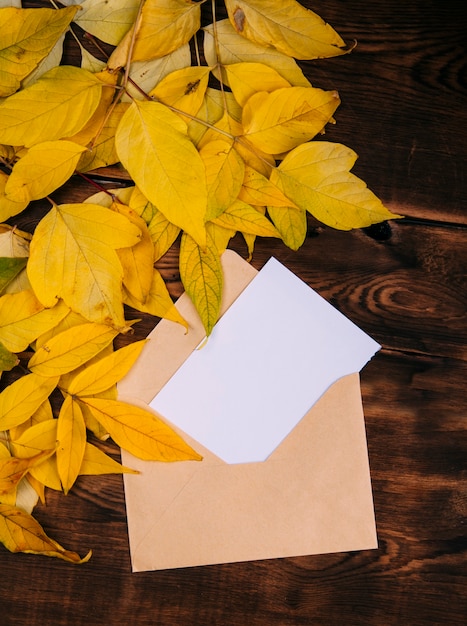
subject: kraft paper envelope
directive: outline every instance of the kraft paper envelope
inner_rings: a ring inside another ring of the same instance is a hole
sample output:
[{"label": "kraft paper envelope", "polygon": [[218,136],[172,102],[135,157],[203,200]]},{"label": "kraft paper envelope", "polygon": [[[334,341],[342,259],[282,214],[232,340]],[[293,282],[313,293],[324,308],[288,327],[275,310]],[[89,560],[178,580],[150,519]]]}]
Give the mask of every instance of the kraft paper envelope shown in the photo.
[{"label": "kraft paper envelope", "polygon": [[[264,461],[228,464],[175,425],[176,430],[203,456],[203,460],[172,463],[143,462],[122,450],[122,461],[140,471],[141,475],[124,475],[132,571],[142,571],[271,558],[376,548],[377,543],[367,450],[358,372],[338,378]],[[134,403],[148,404],[183,368],[204,336],[204,330],[188,297],[183,294],[176,305],[191,327],[188,333],[179,325],[163,320],[156,327],[135,366],[119,385],[119,397]],[[223,299],[224,313],[249,284],[258,272],[233,252],[229,251],[222,257],[225,279]],[[286,315],[282,324],[287,325]]]}]

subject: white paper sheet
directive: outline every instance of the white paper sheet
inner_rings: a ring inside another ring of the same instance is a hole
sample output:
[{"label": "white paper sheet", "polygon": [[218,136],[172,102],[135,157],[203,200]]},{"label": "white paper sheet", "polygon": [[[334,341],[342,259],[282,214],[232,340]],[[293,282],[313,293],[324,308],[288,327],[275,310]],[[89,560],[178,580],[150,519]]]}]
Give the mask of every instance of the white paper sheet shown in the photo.
[{"label": "white paper sheet", "polygon": [[377,343],[280,263],[272,257],[218,322],[204,347],[194,351],[153,400],[151,407],[227,463],[245,463],[265,460],[330,386],[342,376],[359,371],[380,347]]}]

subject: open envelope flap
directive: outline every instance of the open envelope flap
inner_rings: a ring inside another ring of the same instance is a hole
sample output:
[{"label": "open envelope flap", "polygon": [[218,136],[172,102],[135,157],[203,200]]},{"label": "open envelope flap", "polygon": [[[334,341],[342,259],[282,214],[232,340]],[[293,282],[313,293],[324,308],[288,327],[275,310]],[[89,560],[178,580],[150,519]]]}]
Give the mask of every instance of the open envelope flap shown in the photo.
[{"label": "open envelope flap", "polygon": [[[141,461],[122,450],[123,462],[143,472],[140,476],[124,475],[132,567],[134,571],[139,571],[278,557],[375,548],[377,541],[358,373],[337,381],[305,416],[265,462],[228,465],[182,433],[188,442],[204,456],[203,462],[155,463]],[[192,304],[184,294],[176,305],[190,324],[189,334],[177,324],[163,320],[154,330],[137,363],[119,385],[119,396],[134,402],[149,402],[185,360],[204,336],[204,331]],[[224,309],[236,298],[256,274],[256,270],[234,253],[226,252],[222,258],[225,276]]]}]

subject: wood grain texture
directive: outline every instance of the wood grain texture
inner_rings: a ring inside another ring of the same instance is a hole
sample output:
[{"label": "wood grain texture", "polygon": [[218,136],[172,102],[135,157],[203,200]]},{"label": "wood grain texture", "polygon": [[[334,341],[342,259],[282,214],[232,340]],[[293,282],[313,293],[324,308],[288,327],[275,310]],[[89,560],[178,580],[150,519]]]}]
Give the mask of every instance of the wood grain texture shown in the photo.
[{"label": "wood grain texture", "polygon": [[321,11],[347,41],[357,40],[357,46],[353,53],[343,58],[305,63],[307,74],[316,86],[338,89],[343,103],[336,113],[337,124],[326,133],[329,139],[347,144],[360,155],[356,170],[392,210],[407,215],[465,223],[466,152],[465,131],[467,118],[466,97],[467,93],[466,38],[467,6],[457,0],[399,3],[395,1],[367,3],[363,1],[326,3]]},{"label": "wood grain texture", "polygon": [[[379,543],[377,550],[131,574],[122,477],[82,477],[68,497],[50,492],[46,506],[37,507],[37,518],[54,538],[82,554],[93,547],[92,561],[79,567],[46,558],[0,552],[0,626],[127,626],[201,626],[391,626],[464,625],[467,613],[467,441],[465,387],[467,368],[466,337],[466,77],[466,4],[453,0],[401,3],[394,0],[328,0],[322,7],[308,0],[302,4],[317,11],[348,40],[357,39],[358,45],[352,54],[336,59],[302,63],[307,75],[316,86],[339,91],[343,102],[336,114],[337,124],[328,130],[326,139],[345,143],[361,155],[354,169],[392,210],[408,215],[406,219],[351,233],[333,231],[310,220],[307,241],[296,254],[274,240],[259,240],[252,262],[258,269],[273,254],[384,346],[363,372],[361,378]],[[182,292],[175,248],[158,263],[174,297]],[[57,202],[80,201],[95,191],[90,184],[75,178],[54,196]],[[40,202],[13,221],[31,232],[49,206]],[[110,188],[125,177],[120,168],[108,168],[98,173]],[[136,337],[144,337],[158,320],[147,316],[135,327]],[[239,236],[231,246],[245,256],[246,248]],[[105,449],[118,457],[118,449],[109,443]]]}]

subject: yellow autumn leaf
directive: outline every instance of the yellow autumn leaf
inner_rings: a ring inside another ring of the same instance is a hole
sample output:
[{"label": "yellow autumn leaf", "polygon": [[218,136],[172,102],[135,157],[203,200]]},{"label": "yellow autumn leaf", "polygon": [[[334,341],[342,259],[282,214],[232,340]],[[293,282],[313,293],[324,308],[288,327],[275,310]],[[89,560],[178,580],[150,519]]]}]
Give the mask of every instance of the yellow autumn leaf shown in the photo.
[{"label": "yellow autumn leaf", "polygon": [[181,279],[186,292],[194,304],[203,324],[207,336],[209,336],[219,316],[222,295],[223,277],[222,267],[216,245],[209,239],[205,250],[199,247],[195,241],[185,232],[182,237],[180,246],[179,263]]},{"label": "yellow autumn leaf", "polygon": [[98,394],[106,390],[123,378],[128,372],[137,359],[147,340],[141,340],[130,344],[112,353],[87,367],[73,378],[69,384],[67,390],[70,395],[86,396]]},{"label": "yellow autumn leaf", "polygon": [[200,3],[189,0],[146,0],[142,8],[141,19],[136,32],[135,44],[132,57],[132,61],[144,60],[167,55],[188,42],[200,26]]},{"label": "yellow autumn leaf", "polygon": [[72,396],[66,396],[60,410],[57,422],[57,437],[58,443],[56,452],[57,468],[64,493],[67,494],[78,477],[84,455],[86,443],[86,429],[84,419],[79,404],[74,400]]},{"label": "yellow autumn leaf", "polygon": [[180,324],[188,329],[187,323],[175,306],[171,298],[166,285],[159,271],[155,269],[153,275],[153,279],[149,293],[144,303],[137,300],[127,292],[124,297],[124,303],[139,311],[158,317],[170,320]]},{"label": "yellow autumn leaf", "polygon": [[[11,447],[15,456],[21,458],[26,458],[39,453],[45,450],[55,449],[57,445],[57,419],[49,419],[32,425],[18,437],[11,441]],[[61,491],[62,487],[57,468],[56,456],[54,455],[44,460],[40,465],[31,468],[30,475],[36,480],[48,487],[57,491]]]},{"label": "yellow autumn leaf", "polygon": [[[242,231],[242,235],[244,239],[247,246],[248,254],[247,260],[250,262],[252,258],[256,241],[257,235],[253,233],[249,232]],[[262,206],[250,207],[253,208],[264,217],[266,214],[266,207]]]},{"label": "yellow autumn leaf", "polygon": [[15,427],[10,429],[9,433],[12,440],[16,440],[27,430],[32,426],[41,422],[53,419],[53,414],[51,404],[49,399],[46,399],[31,416],[30,418],[21,424]]},{"label": "yellow autumn leaf", "polygon": [[294,0],[283,0],[279,3],[275,0],[224,0],[230,20],[236,32],[254,42],[267,47],[271,46],[285,54],[301,60],[337,56],[347,52],[344,42],[334,29],[315,13],[307,9]]},{"label": "yellow autumn leaf", "polygon": [[[0,295],[4,293],[9,284],[14,281],[26,266],[27,260],[25,257],[4,257],[0,256]],[[0,307],[1,305],[1,299],[0,301]]]},{"label": "yellow autumn leaf", "polygon": [[196,149],[186,134],[186,124],[179,116],[160,103],[135,101],[124,115],[118,127],[115,140],[118,155],[122,163],[145,196],[164,214],[167,219],[187,232],[203,247],[206,243],[206,236],[204,222],[206,210],[207,196],[204,165]]},{"label": "yellow autumn leaf", "polygon": [[79,7],[73,6],[60,9],[45,8],[33,9],[28,9],[9,7],[2,8],[0,12],[0,97],[8,96],[18,90],[21,85],[21,81],[29,75],[49,53],[67,28],[77,11]]},{"label": "yellow autumn leaf", "polygon": [[233,147],[232,142],[228,142],[222,139],[218,139],[205,144],[200,151],[200,155],[205,165],[206,171],[206,178],[208,193],[206,220],[210,220],[218,216],[230,206],[238,196],[243,182],[245,165],[240,156]]},{"label": "yellow autumn leaf", "polygon": [[275,165],[275,161],[272,155],[268,155],[259,148],[251,143],[247,138],[243,136],[243,128],[241,123],[231,116],[228,112],[224,112],[223,116],[210,128],[204,133],[197,146],[201,151],[208,143],[217,141],[221,138],[232,145],[246,164],[268,176],[271,168]]},{"label": "yellow autumn leaf", "polygon": [[177,238],[180,232],[180,228],[169,221],[157,208],[148,226],[148,230],[152,240],[154,248],[154,262],[158,261],[170,248]]},{"label": "yellow autumn leaf", "polygon": [[296,61],[287,54],[280,52],[274,48],[261,45],[248,40],[236,32],[229,20],[225,19],[216,22],[217,45],[214,36],[214,30],[212,24],[204,28],[204,50],[208,65],[214,66],[218,63],[224,66],[245,62],[264,64],[276,71],[292,85],[306,87],[310,85]]},{"label": "yellow autumn leaf", "polygon": [[39,499],[43,505],[45,502],[45,486],[34,478],[30,473],[19,483],[17,491],[15,506],[31,514]]},{"label": "yellow autumn leaf", "polygon": [[216,224],[212,222],[208,222],[206,225],[208,234],[210,237],[220,257],[225,250],[226,250],[231,238],[235,236],[236,231],[231,229],[225,228]]},{"label": "yellow autumn leaf", "polygon": [[273,156],[264,152],[259,148],[251,143],[247,137],[243,136],[243,129],[242,125],[238,120],[231,116],[229,112],[225,111],[222,117],[210,128],[203,134],[198,144],[200,150],[210,142],[219,140],[220,137],[232,144],[243,160],[246,164],[261,172],[266,176],[269,176],[271,168],[275,166],[275,160]]},{"label": "yellow autumn leaf", "polygon": [[63,48],[66,34],[69,30],[68,28],[59,38],[51,50],[47,55],[29,75],[22,81],[21,86],[23,89],[29,86],[35,82],[44,74],[53,68],[59,66],[63,57]]},{"label": "yellow autumn leaf", "polygon": [[55,541],[47,536],[45,532],[38,522],[31,515],[16,507],[5,504],[0,504],[0,540],[10,552],[20,552],[36,554],[40,554],[46,556],[56,557],[71,563],[80,564],[88,561],[92,553],[90,550],[85,557],[81,558],[77,553],[67,550]]},{"label": "yellow autumn leaf", "polygon": [[6,504],[12,506],[17,506],[16,502],[16,498],[17,494],[16,489],[5,494],[0,496],[0,504]]},{"label": "yellow autumn leaf", "polygon": [[173,72],[164,77],[148,95],[155,98],[162,103],[176,108],[191,115],[196,115],[203,102],[208,83],[210,72],[210,68],[205,66],[191,66]]},{"label": "yellow autumn leaf", "polygon": [[384,220],[402,217],[394,214],[385,208],[381,201],[369,190],[364,182],[349,171],[357,159],[356,153],[344,145],[318,141],[301,145],[288,154],[277,169],[272,172],[271,179],[297,206],[308,211],[322,222],[336,229],[345,230],[365,227]]},{"label": "yellow autumn leaf", "polygon": [[115,136],[116,130],[124,114],[129,107],[128,103],[119,102],[112,110],[99,133],[92,142],[92,146],[89,146],[87,151],[82,154],[77,166],[79,172],[85,172],[117,163],[119,160],[115,147]]},{"label": "yellow autumn leaf", "polygon": [[280,238],[280,235],[272,223],[259,211],[250,205],[240,200],[236,200],[222,215],[213,220],[215,224],[251,235],[266,237],[273,237]]},{"label": "yellow autumn leaf", "polygon": [[251,96],[259,91],[270,92],[278,89],[291,87],[291,84],[286,80],[274,69],[262,63],[246,62],[226,65],[224,69],[228,82],[237,102],[243,107]]},{"label": "yellow autumn leaf", "polygon": [[49,341],[53,337],[70,328],[87,323],[89,322],[82,316],[74,311],[70,310],[66,316],[51,329],[41,334],[37,339],[35,343],[35,348],[36,350]]},{"label": "yellow autumn leaf", "polygon": [[141,234],[141,238],[139,242],[132,246],[118,249],[117,253],[123,269],[123,286],[137,299],[144,302],[148,296],[152,281],[153,270],[154,252],[152,241],[146,222],[132,209],[125,205],[119,202],[114,202],[111,208],[120,214],[124,216],[140,230]]},{"label": "yellow autumn leaf", "polygon": [[4,191],[9,179],[9,175],[2,171],[0,171],[0,221],[4,221],[20,213],[28,206],[29,202],[28,200],[22,201],[19,202],[8,197]]},{"label": "yellow autumn leaf", "polygon": [[28,458],[23,458],[11,457],[6,459],[0,460],[0,496],[11,491],[15,490],[22,478],[29,472],[31,468],[41,463],[47,458],[51,456],[55,451],[54,449],[50,450],[46,450]]},{"label": "yellow autumn leaf", "polygon": [[58,377],[52,377],[46,378],[31,372],[15,381],[5,388],[0,394],[0,431],[4,430],[8,430],[21,424],[31,417],[41,404],[46,400],[58,383]]},{"label": "yellow autumn leaf", "polygon": [[47,309],[38,301],[33,291],[28,290],[12,294],[6,294],[0,297],[0,340],[11,352],[20,352],[24,350],[42,334],[48,331],[61,321],[69,313],[69,308],[61,301],[51,308]]},{"label": "yellow autumn leaf", "polygon": [[[135,61],[130,64],[129,81],[126,87],[126,93],[122,96],[122,101],[137,99],[141,100],[145,98],[144,93],[148,94],[163,78],[172,72],[190,66],[191,60],[190,45],[188,43],[167,54],[162,57],[143,61]],[[133,85],[137,84],[138,88]]]},{"label": "yellow autumn leaf", "polygon": [[236,137],[240,136],[243,132],[243,128],[240,120],[236,119],[230,115],[229,111],[223,109],[221,117],[207,129],[197,146],[200,151],[208,143],[222,139],[232,144],[234,143]]},{"label": "yellow autumn leaf", "polygon": [[1,432],[0,435],[0,459],[3,460],[10,458],[11,458],[11,455],[8,448],[6,443],[6,439],[2,439],[8,434],[5,432]]},{"label": "yellow autumn leaf", "polygon": [[57,420],[51,415],[49,418],[31,425],[30,423],[22,433],[19,427],[10,429],[10,446],[15,457],[22,458],[27,458],[46,450],[56,448],[57,442],[56,429],[57,431]]},{"label": "yellow autumn leaf", "polygon": [[119,401],[91,397],[80,398],[79,402],[87,405],[96,418],[110,434],[113,440],[121,447],[140,459],[147,460],[170,462],[184,460],[201,460],[201,456],[194,451],[182,438],[157,416],[148,410]]},{"label": "yellow autumn leaf", "polygon": [[[31,235],[14,227],[4,224],[0,224],[0,256],[7,258],[19,258],[26,259],[29,255],[29,243],[31,239]],[[30,285],[27,278],[26,269],[24,269],[3,288],[5,293],[16,293],[20,291],[30,289]]]},{"label": "yellow autumn leaf", "polygon": [[[0,340],[7,345],[11,351],[19,352],[25,349],[29,345],[30,341],[22,339],[18,340],[17,334],[14,329],[14,325],[35,316],[45,308],[37,299],[33,291],[29,290],[20,292],[16,294],[5,294],[0,299]],[[13,324],[13,332],[10,331]],[[31,341],[36,338],[32,337]]]},{"label": "yellow autumn leaf", "polygon": [[291,249],[295,251],[299,249],[305,240],[307,232],[307,224],[306,209],[295,207],[291,207],[289,202],[289,206],[267,206],[268,213],[274,225],[279,232],[284,243]]},{"label": "yellow autumn leaf", "polygon": [[93,357],[111,343],[119,331],[105,324],[88,323],[73,327],[51,338],[48,342],[41,345],[29,361],[28,366],[31,371],[42,376],[59,376],[75,369]]},{"label": "yellow autumn leaf", "polygon": [[298,145],[310,139],[320,132],[331,119],[340,102],[337,92],[333,91],[325,91],[315,88],[292,87],[279,89],[271,93],[261,92],[254,94],[244,106],[242,121],[245,135],[251,143],[268,154],[278,154],[289,151]]},{"label": "yellow autumn leaf", "polygon": [[128,206],[140,216],[145,222],[148,225],[156,213],[160,211],[148,200],[137,186],[133,186],[126,189],[130,192],[126,200],[126,202],[122,200],[121,201]]},{"label": "yellow autumn leaf", "polygon": [[86,445],[83,459],[79,473],[79,475],[91,475],[114,474],[120,474],[124,473],[139,474],[139,471],[123,466],[122,464],[116,461],[95,446],[87,442]]},{"label": "yellow autumn leaf", "polygon": [[115,249],[131,246],[138,242],[141,236],[140,230],[125,217],[98,205],[84,203],[54,206],[37,226],[30,247],[30,256],[27,269],[30,282],[39,300],[46,306],[54,305],[57,297],[61,297],[70,308],[92,321],[111,324],[121,329],[125,326],[123,307],[120,296],[123,272]]},{"label": "yellow autumn leaf", "polygon": [[105,191],[100,191],[90,196],[84,200],[85,203],[96,204],[106,208],[111,208],[115,201],[120,202],[128,206],[130,199],[133,194],[135,188],[134,184],[127,187],[106,189]]},{"label": "yellow autumn leaf", "polygon": [[28,474],[23,478],[21,479],[16,488],[0,496],[0,503],[18,507],[30,514],[37,503],[37,494],[29,482],[32,475]]},{"label": "yellow autumn leaf", "polygon": [[110,343],[90,359],[83,363],[78,367],[69,372],[62,374],[59,381],[58,386],[62,393],[68,393],[69,386],[76,376],[96,363],[100,362],[101,360],[114,353],[114,348],[113,343]]},{"label": "yellow autumn leaf", "polygon": [[70,136],[78,132],[88,121],[99,104],[102,90],[102,83],[92,74],[83,69],[70,66],[59,66],[47,72],[32,85],[14,94],[0,102],[0,142],[8,145],[29,147],[37,143],[55,140]]},{"label": "yellow autumn leaf", "polygon": [[81,154],[86,148],[70,141],[58,140],[42,142],[31,147],[25,156],[18,160],[14,165],[5,188],[6,197],[15,202],[27,202],[43,198],[64,184],[73,174]]},{"label": "yellow autumn leaf", "polygon": [[80,50],[81,54],[81,67],[86,70],[92,73],[97,73],[104,70],[106,67],[106,63],[92,55],[90,52],[79,43]]},{"label": "yellow autumn leaf", "polygon": [[[236,101],[232,93],[208,87],[202,104],[196,115],[196,118],[191,120],[188,124],[188,135],[195,145],[199,146],[202,139],[209,127],[214,125],[222,119],[226,112],[236,123],[240,123],[242,111],[241,107]],[[219,133],[217,133],[217,140],[219,137]]]},{"label": "yellow autumn leaf", "polygon": [[0,343],[0,374],[5,371],[9,371],[15,367],[20,362],[17,356],[6,349],[4,345]]},{"label": "yellow autumn leaf", "polygon": [[278,207],[289,206],[295,206],[283,193],[280,189],[261,173],[250,167],[246,166],[243,183],[238,196],[239,199],[248,204],[263,206],[274,206]]},{"label": "yellow autumn leaf", "polygon": [[29,243],[32,237],[30,233],[22,231],[16,227],[13,227],[7,224],[0,224],[0,256],[5,257],[28,257],[29,253]]},{"label": "yellow autumn leaf", "polygon": [[244,136],[238,136],[234,145],[236,150],[240,155],[244,161],[245,165],[257,171],[267,178],[269,178],[271,172],[275,165],[275,159],[273,155],[262,151],[260,148],[249,141],[248,137]]},{"label": "yellow autumn leaf", "polygon": [[10,163],[14,160],[16,155],[16,151],[14,147],[0,144],[0,157],[6,161],[6,162]]},{"label": "yellow autumn leaf", "polygon": [[131,27],[136,17],[140,0],[86,0],[80,2],[81,8],[74,21],[85,31],[93,35],[104,42],[114,45],[118,44],[126,33]]},{"label": "yellow autumn leaf", "polygon": [[76,134],[67,138],[68,140],[81,145],[86,146],[99,135],[107,121],[109,114],[109,109],[113,101],[118,80],[118,73],[109,71],[105,69],[92,75],[100,81],[103,86],[100,101],[93,114],[83,128]]},{"label": "yellow autumn leaf", "polygon": [[[86,426],[86,427],[98,440],[103,441],[108,440],[110,436],[108,432],[100,422],[95,418],[93,414],[87,406],[82,403],[81,406],[82,411]],[[116,394],[115,397],[110,399],[114,400],[118,399]]]}]

